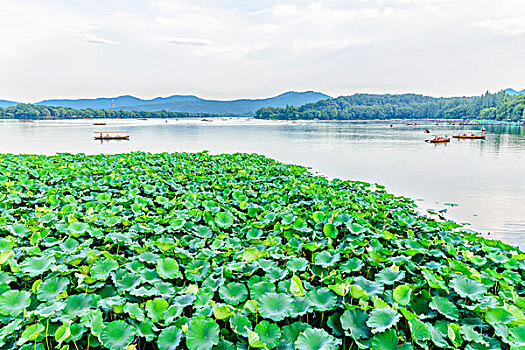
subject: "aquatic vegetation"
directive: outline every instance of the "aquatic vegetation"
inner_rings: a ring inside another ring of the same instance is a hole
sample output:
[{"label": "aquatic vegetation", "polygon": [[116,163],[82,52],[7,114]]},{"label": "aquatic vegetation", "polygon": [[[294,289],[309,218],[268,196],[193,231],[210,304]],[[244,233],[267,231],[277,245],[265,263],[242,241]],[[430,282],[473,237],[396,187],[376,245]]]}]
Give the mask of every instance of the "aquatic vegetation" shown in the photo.
[{"label": "aquatic vegetation", "polygon": [[156,154],[138,153],[96,156],[61,154],[54,156],[0,155],[0,349],[192,349],[298,349],[302,350],[459,348],[466,349],[525,349],[525,306],[523,273],[525,254],[501,241],[489,240],[454,223],[438,222],[418,214],[411,199],[389,195],[381,185],[328,179],[310,174],[305,167],[286,165],[256,154],[211,155],[207,153]]}]

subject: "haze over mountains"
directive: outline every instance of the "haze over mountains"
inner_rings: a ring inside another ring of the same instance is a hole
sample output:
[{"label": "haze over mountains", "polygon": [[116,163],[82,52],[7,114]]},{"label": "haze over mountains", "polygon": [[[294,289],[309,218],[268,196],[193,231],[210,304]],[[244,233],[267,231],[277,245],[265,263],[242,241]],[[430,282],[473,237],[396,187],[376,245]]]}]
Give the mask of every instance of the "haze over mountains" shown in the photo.
[{"label": "haze over mountains", "polygon": [[213,100],[206,100],[193,95],[175,95],[168,97],[160,97],[150,100],[146,100],[127,95],[114,98],[81,99],[75,100],[47,100],[36,103],[36,105],[69,107],[77,109],[83,109],[87,108],[98,109],[109,109],[135,111],[159,111],[164,110],[174,112],[225,114],[250,114],[263,107],[275,107],[298,106],[330,98],[330,96],[317,92],[310,91],[302,92],[296,92],[290,91],[274,97],[262,99],[243,99],[227,101]]}]

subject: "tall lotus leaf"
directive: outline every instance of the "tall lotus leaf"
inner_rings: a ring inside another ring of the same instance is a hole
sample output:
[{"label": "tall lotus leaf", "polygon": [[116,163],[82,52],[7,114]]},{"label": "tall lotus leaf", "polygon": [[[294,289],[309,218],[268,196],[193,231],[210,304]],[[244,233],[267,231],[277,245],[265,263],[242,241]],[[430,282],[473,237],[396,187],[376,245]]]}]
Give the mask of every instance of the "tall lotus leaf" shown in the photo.
[{"label": "tall lotus leaf", "polygon": [[235,314],[234,316],[229,319],[230,325],[234,332],[245,337],[248,337],[248,333],[247,333],[246,329],[252,329],[252,325],[250,321],[247,316],[240,314]]},{"label": "tall lotus leaf", "polygon": [[121,320],[110,322],[106,327],[105,327],[100,336],[101,341],[104,346],[112,350],[120,350],[124,349],[135,339],[136,331],[134,327]]},{"label": "tall lotus leaf", "polygon": [[260,341],[262,341],[267,347],[271,349],[278,345],[281,335],[281,331],[279,327],[275,324],[267,321],[262,321],[258,324],[257,324],[254,330],[259,336]]},{"label": "tall lotus leaf", "polygon": [[58,295],[64,292],[69,284],[69,279],[65,278],[52,277],[45,280],[38,288],[37,294],[37,298],[42,301],[46,301],[55,299]]},{"label": "tall lotus leaf", "polygon": [[294,297],[293,302],[293,308],[291,312],[291,316],[295,317],[303,315],[311,311],[311,304],[308,298],[306,297]]},{"label": "tall lotus leaf", "polygon": [[157,322],[162,319],[163,319],[163,315],[164,313],[168,308],[168,303],[165,299],[159,298],[155,298],[155,299],[147,301],[145,307],[151,320],[155,321],[153,322]]},{"label": "tall lotus leaf", "polygon": [[93,266],[91,269],[91,277],[101,280],[106,280],[111,272],[115,270],[119,267],[118,263],[114,260],[110,258],[105,258],[107,259],[97,261]]},{"label": "tall lotus leaf", "polygon": [[332,291],[327,288],[320,288],[313,290],[308,293],[308,297],[313,308],[318,311],[328,311],[334,309],[337,302],[337,297]]},{"label": "tall lotus leaf", "polygon": [[160,333],[157,341],[157,345],[160,350],[176,350],[181,341],[183,334],[182,330],[174,326],[166,328]]},{"label": "tall lotus leaf", "polygon": [[512,346],[517,347],[521,347],[525,346],[525,325],[518,325],[518,326],[511,328],[510,327],[509,336],[509,342],[510,340]]},{"label": "tall lotus leaf", "polygon": [[359,224],[355,223],[351,222],[353,223],[347,223],[346,225],[350,232],[355,235],[358,235],[365,232],[366,230],[366,228]]},{"label": "tall lotus leaf", "polygon": [[246,299],[248,295],[248,291],[243,283],[232,282],[227,284],[220,287],[219,290],[219,294],[223,300],[232,305],[236,305],[242,302]]},{"label": "tall lotus leaf", "polygon": [[402,305],[407,305],[410,303],[411,295],[411,290],[410,286],[406,285],[400,285],[395,288],[393,292],[393,297],[396,302]]},{"label": "tall lotus leaf", "polygon": [[400,317],[396,311],[389,307],[383,307],[385,308],[373,309],[369,318],[366,323],[371,329],[373,334],[383,332],[388,329],[392,327],[399,321]]},{"label": "tall lotus leaf", "polygon": [[0,314],[4,315],[13,316],[15,317],[22,313],[31,304],[30,297],[30,293],[26,291],[10,290],[0,295]]},{"label": "tall lotus leaf", "polygon": [[36,324],[31,325],[24,330],[21,335],[16,344],[19,346],[23,345],[27,342],[31,342],[35,341],[38,337],[45,329],[45,327],[41,324],[38,323]]},{"label": "tall lotus leaf", "polygon": [[346,310],[342,315],[340,320],[343,329],[348,330],[350,334],[353,338],[357,340],[363,338],[370,338],[370,330],[366,323],[368,318],[367,313],[363,311],[358,309],[352,310]]},{"label": "tall lotus leaf", "polygon": [[487,290],[487,287],[483,284],[479,282],[470,279],[463,276],[458,276],[453,278],[450,284],[456,293],[458,293],[461,297],[470,299],[475,301],[483,297]]},{"label": "tall lotus leaf", "polygon": [[405,275],[405,271],[396,271],[390,268],[385,268],[377,273],[375,277],[375,280],[380,283],[387,285],[391,285],[403,279]]},{"label": "tall lotus leaf", "polygon": [[457,308],[451,301],[444,297],[434,296],[429,304],[430,308],[435,310],[442,314],[449,319],[454,320],[459,320],[459,312]]},{"label": "tall lotus leaf", "polygon": [[515,318],[510,312],[509,312],[503,308],[494,308],[489,310],[485,313],[485,317],[487,322],[492,325],[499,324],[504,323],[502,324],[507,324],[516,319]]},{"label": "tall lotus leaf", "polygon": [[431,334],[430,327],[428,324],[424,323],[417,318],[415,318],[409,321],[409,322],[411,333],[412,338],[417,341],[425,341],[431,339]]},{"label": "tall lotus leaf", "polygon": [[295,276],[293,276],[290,283],[290,293],[295,296],[300,297],[302,297],[304,293],[304,288],[302,283],[299,277]]},{"label": "tall lotus leaf", "polygon": [[213,346],[218,344],[219,340],[219,326],[215,322],[210,319],[204,318],[206,319],[193,319],[190,324],[188,330],[186,334],[186,345],[189,350],[210,350]]},{"label": "tall lotus leaf", "polygon": [[360,276],[355,279],[354,283],[362,288],[369,295],[378,295],[383,293],[383,289],[384,289],[383,285],[381,283],[375,282],[368,280],[361,276]]},{"label": "tall lotus leaf", "polygon": [[332,223],[326,223],[323,228],[323,233],[324,233],[326,237],[332,238],[336,238],[338,234],[338,230],[334,224]]},{"label": "tall lotus leaf", "polygon": [[462,336],[463,334],[463,339],[470,342],[475,343],[481,344],[483,346],[487,346],[490,344],[486,341],[485,341],[482,335],[476,331],[475,331],[473,326],[463,325],[461,331]]},{"label": "tall lotus leaf", "polygon": [[376,334],[372,339],[371,350],[389,350],[398,349],[398,345],[399,341],[395,330],[389,328],[389,330]]},{"label": "tall lotus leaf", "polygon": [[338,253],[333,254],[330,252],[325,250],[319,253],[315,256],[315,260],[314,263],[321,266],[325,268],[332,266],[340,260],[340,254]]},{"label": "tall lotus leaf", "polygon": [[43,256],[45,257],[33,257],[26,259],[23,263],[19,265],[22,271],[32,277],[36,276],[41,275],[48,270],[49,270],[53,262],[52,258]]},{"label": "tall lotus leaf", "polygon": [[170,258],[166,258],[162,259],[158,259],[156,269],[160,277],[166,279],[174,279],[182,276],[179,270],[179,266],[178,262],[174,259]]},{"label": "tall lotus leaf", "polygon": [[293,302],[292,298],[285,294],[275,293],[267,293],[261,297],[259,301],[259,311],[262,316],[269,319],[276,321],[281,321],[286,317],[290,315],[293,306],[292,303]]},{"label": "tall lotus leaf", "polygon": [[341,341],[332,336],[322,329],[313,328],[304,330],[298,337],[295,343],[295,348],[298,350],[336,350],[340,347]]},{"label": "tall lotus leaf", "polygon": [[311,327],[309,324],[300,322],[294,322],[293,324],[287,325],[282,328],[282,338],[281,336],[282,343],[289,344],[290,344],[293,349],[293,347],[295,342],[300,334],[306,329]]},{"label": "tall lotus leaf", "polygon": [[361,270],[361,269],[364,265],[364,261],[356,257],[350,259],[346,262],[345,263],[340,265],[340,268],[341,272],[353,272]]},{"label": "tall lotus leaf", "polygon": [[214,221],[219,227],[227,229],[228,228],[232,226],[234,222],[234,217],[230,214],[226,212],[220,212],[218,213],[217,213]]},{"label": "tall lotus leaf", "polygon": [[85,293],[81,294],[71,295],[66,299],[66,306],[64,311],[69,317],[74,318],[78,316],[86,315],[89,309],[93,307],[95,303],[92,295]]}]

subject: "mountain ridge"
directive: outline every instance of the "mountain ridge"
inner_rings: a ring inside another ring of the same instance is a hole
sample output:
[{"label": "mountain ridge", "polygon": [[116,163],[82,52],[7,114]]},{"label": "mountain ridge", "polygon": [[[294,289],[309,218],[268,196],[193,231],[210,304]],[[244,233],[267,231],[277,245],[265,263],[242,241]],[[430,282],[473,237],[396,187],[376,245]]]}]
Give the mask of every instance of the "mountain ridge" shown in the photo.
[{"label": "mountain ridge", "polygon": [[505,92],[510,95],[517,96],[515,95],[525,94],[525,89],[520,91],[517,91],[511,88],[507,88],[506,90],[505,88]]},{"label": "mountain ridge", "polygon": [[20,103],[12,101],[4,100],[0,100],[0,108],[3,108],[16,105]]},{"label": "mountain ridge", "polygon": [[142,99],[129,95],[125,95],[112,98],[104,97],[92,99],[52,99],[41,101],[34,104],[38,105],[64,107],[69,107],[77,109],[84,109],[88,108],[97,109],[108,109],[134,111],[161,111],[163,110],[175,112],[202,113],[233,114],[244,114],[253,113],[260,108],[265,107],[284,107],[287,105],[299,106],[308,103],[316,102],[325,99],[330,99],[331,97],[323,93],[311,91],[298,92],[294,91],[289,91],[272,97],[256,99],[216,100],[208,100],[192,95],[173,95],[166,97],[158,97],[151,99]]}]

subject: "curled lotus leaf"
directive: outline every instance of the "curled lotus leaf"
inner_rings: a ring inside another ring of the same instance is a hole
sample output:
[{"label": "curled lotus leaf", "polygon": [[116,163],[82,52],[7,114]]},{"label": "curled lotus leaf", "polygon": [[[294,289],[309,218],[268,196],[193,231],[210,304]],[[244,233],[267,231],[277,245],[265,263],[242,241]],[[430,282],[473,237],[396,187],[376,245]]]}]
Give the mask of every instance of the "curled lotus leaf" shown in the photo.
[{"label": "curled lotus leaf", "polygon": [[456,293],[457,293],[463,298],[468,298],[475,301],[483,297],[487,290],[487,287],[483,284],[479,282],[475,281],[463,276],[459,275],[452,279],[450,284]]},{"label": "curled lotus leaf", "polygon": [[69,284],[69,280],[66,278],[52,277],[45,280],[38,288],[37,294],[37,298],[42,301],[47,301],[55,299],[60,294],[64,292]]}]

